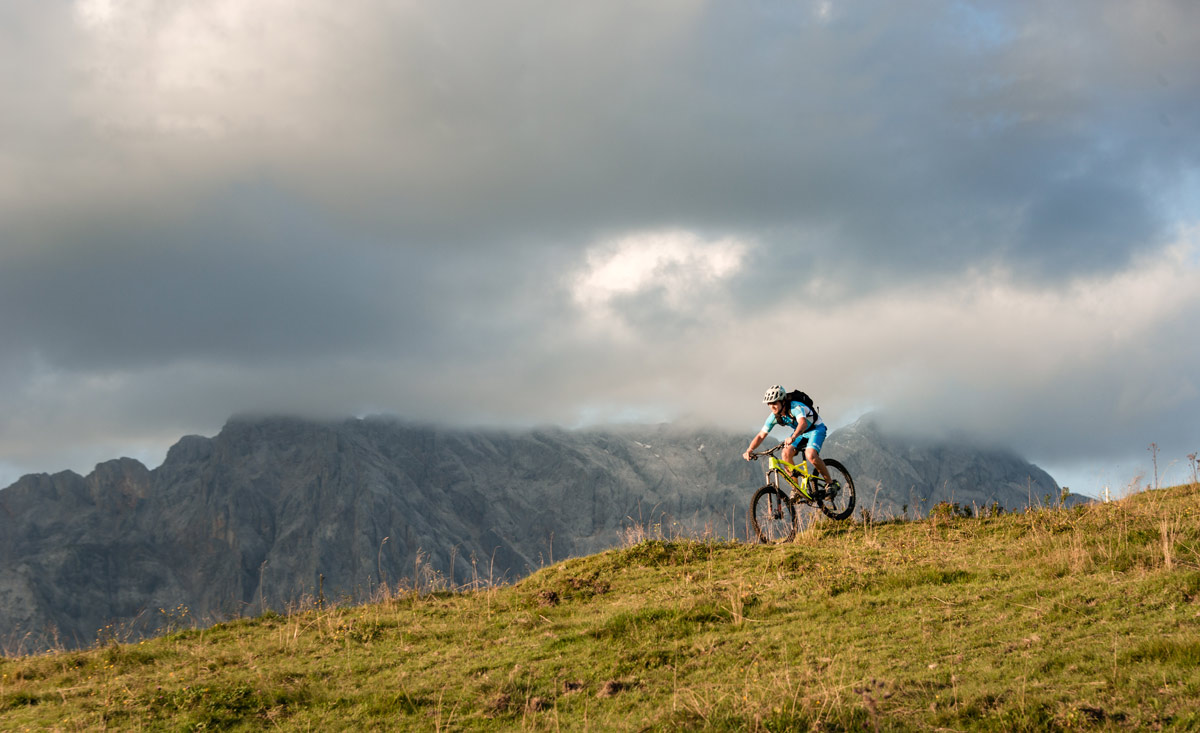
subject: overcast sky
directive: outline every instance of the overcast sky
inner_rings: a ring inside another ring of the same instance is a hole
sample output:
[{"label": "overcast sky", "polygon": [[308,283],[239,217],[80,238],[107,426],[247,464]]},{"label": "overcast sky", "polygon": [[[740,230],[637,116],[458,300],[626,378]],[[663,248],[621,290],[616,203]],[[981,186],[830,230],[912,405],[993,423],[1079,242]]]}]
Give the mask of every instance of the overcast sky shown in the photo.
[{"label": "overcast sky", "polygon": [[89,471],[96,462],[128,454],[154,467],[182,434],[214,435],[235,412],[335,417],[383,413],[462,426],[586,425],[667,419],[755,432],[766,414],[760,396],[774,382],[810,391],[833,426],[881,409],[917,431],[950,431],[1009,446],[1085,494],[1152,480],[1151,442],[1179,480],[1200,439],[1200,6],[1193,0],[775,2],[599,1],[58,0],[0,4],[0,487],[29,472]]}]

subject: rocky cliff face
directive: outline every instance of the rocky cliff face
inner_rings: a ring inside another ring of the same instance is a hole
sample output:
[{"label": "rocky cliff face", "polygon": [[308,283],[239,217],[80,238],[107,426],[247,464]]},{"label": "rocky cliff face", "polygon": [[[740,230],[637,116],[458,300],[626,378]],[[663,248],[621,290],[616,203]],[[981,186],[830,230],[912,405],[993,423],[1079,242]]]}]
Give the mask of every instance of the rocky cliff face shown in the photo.
[{"label": "rocky cliff face", "polygon": [[[91,644],[102,627],[115,623],[135,634],[154,631],[185,606],[190,620],[201,623],[288,606],[305,596],[363,599],[380,587],[433,570],[456,583],[513,580],[554,559],[594,552],[619,543],[626,528],[745,537],[745,511],[751,492],[762,481],[761,466],[740,460],[749,436],[669,427],[600,431],[541,430],[521,433],[444,430],[379,419],[324,423],[290,419],[235,419],[214,438],[187,436],[172,448],[162,466],[152,471],[130,458],[105,462],[86,478],[70,472],[26,476],[0,493],[0,652]],[[894,511],[920,494],[927,508],[941,499],[1014,507],[1058,489],[1049,475],[1011,455],[935,445],[912,445],[886,437],[862,421],[831,436],[824,454],[843,459],[859,485],[860,505]]]}]

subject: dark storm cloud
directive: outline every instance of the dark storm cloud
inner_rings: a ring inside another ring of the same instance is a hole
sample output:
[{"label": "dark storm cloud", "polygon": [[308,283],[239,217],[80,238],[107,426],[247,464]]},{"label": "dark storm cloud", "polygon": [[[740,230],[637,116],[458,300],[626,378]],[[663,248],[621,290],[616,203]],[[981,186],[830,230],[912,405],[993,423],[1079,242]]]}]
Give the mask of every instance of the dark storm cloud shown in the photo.
[{"label": "dark storm cloud", "polygon": [[1054,187],[1029,207],[1015,253],[1041,263],[1048,272],[1069,272],[1085,263],[1092,263],[1099,268],[1126,265],[1130,253],[1156,243],[1164,229],[1151,207],[1148,197],[1136,188],[1109,183],[1091,176],[1063,182]]},{"label": "dark storm cloud", "polygon": [[10,353],[26,348],[66,370],[101,370],[190,359],[257,362],[305,358],[335,350],[388,351],[395,346],[396,333],[416,333],[414,325],[426,319],[422,297],[411,297],[424,265],[420,251],[407,256],[374,250],[331,230],[328,223],[297,205],[261,188],[241,187],[183,217],[148,225],[137,222],[107,222],[90,230],[83,241],[61,243],[61,247],[35,250],[8,258],[0,275],[0,330]]},{"label": "dark storm cloud", "polygon": [[[173,94],[144,95],[134,82],[105,82],[112,96],[97,107],[157,144],[206,150],[211,144],[168,137],[209,125],[226,140],[213,151],[221,167],[263,168],[284,183],[341,209],[351,225],[404,231],[409,241],[470,248],[540,234],[548,238],[676,224],[753,232],[769,245],[790,250],[798,230],[827,233],[821,253],[869,276],[952,271],[985,258],[1017,263],[1056,279],[1121,263],[1133,252],[1160,246],[1169,234],[1155,211],[1159,187],[1196,163],[1183,131],[1196,114],[1173,101],[1198,95],[1184,36],[1164,44],[1156,34],[1195,13],[1168,3],[1123,29],[1118,4],[1109,13],[1029,6],[994,9],[967,4],[857,5],[807,3],[745,7],[680,3],[632,14],[630,8],[572,10],[522,3],[503,9],[467,9],[451,2],[445,9],[389,13],[371,4],[330,17],[289,19],[286,29],[316,49],[303,56],[268,39],[251,59],[235,44],[224,63],[194,54],[162,61],[199,79],[225,71],[225,86],[172,89]],[[1167,111],[1180,116],[1175,133],[1144,134]],[[135,40],[99,47],[109,61],[139,48]],[[249,69],[264,73],[265,89],[254,89],[233,72]],[[1104,229],[1101,255],[1078,244]],[[1033,257],[1059,246],[1079,257]],[[1100,210],[1121,229],[1093,224]],[[1066,34],[1085,34],[1086,43],[1063,43]],[[1071,185],[1101,175],[1104,186]]]},{"label": "dark storm cloud", "polygon": [[[819,252],[826,262],[869,278],[951,272],[982,261],[1002,263],[1053,281],[1123,266],[1134,253],[1157,249],[1173,234],[1160,212],[1159,190],[1195,168],[1196,154],[1184,134],[1155,132],[1164,98],[1139,53],[1163,56],[1159,66],[1178,80],[1167,101],[1198,92],[1186,51],[1162,52],[1148,25],[1127,29],[1103,25],[1071,26],[1078,18],[1043,17],[1036,8],[1022,7],[983,22],[931,3],[915,9],[885,4],[846,18],[847,9],[833,3],[829,22],[816,18],[808,6],[713,9],[698,20],[694,37],[644,66],[628,65],[622,86],[580,68],[541,69],[542,88],[560,91],[570,86],[603,92],[591,98],[552,93],[528,107],[512,106],[497,136],[515,156],[483,161],[483,176],[464,174],[463,189],[483,220],[498,226],[561,226],[599,229],[673,223],[751,231],[786,258]],[[531,116],[550,121],[536,145],[519,134],[521,121]],[[491,161],[517,178],[497,193],[487,181]],[[1090,30],[1087,45],[1062,43],[1061,34]]]}]

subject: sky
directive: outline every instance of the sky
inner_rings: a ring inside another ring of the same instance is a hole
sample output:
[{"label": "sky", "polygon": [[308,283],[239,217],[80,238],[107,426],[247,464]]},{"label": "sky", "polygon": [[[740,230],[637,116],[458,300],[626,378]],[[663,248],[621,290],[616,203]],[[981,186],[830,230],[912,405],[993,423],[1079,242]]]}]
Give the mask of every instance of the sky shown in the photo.
[{"label": "sky", "polygon": [[698,0],[415,2],[406,0],[60,0],[0,4],[0,487],[29,472],[88,471],[99,461],[129,455],[155,467],[183,434],[213,435],[236,413],[336,418],[379,414],[462,427],[588,426],[667,421],[755,432],[767,415],[760,396],[773,383],[810,392],[834,428],[874,410],[914,433],[962,436],[1014,449],[1078,492],[1094,495],[1154,482],[1191,478],[1188,455],[1200,446],[1200,5],[1192,0],[702,2]]}]

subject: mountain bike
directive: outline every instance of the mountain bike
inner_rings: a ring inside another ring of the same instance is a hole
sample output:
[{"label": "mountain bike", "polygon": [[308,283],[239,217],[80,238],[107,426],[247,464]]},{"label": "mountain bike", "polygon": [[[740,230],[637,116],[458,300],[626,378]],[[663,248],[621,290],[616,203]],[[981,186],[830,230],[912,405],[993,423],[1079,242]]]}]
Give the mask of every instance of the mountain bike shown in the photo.
[{"label": "mountain bike", "polygon": [[[761,456],[769,456],[769,467],[765,474],[766,484],[755,492],[750,505],[749,520],[760,543],[778,543],[790,541],[796,536],[797,505],[806,505],[820,509],[827,516],[836,520],[844,520],[852,515],[856,498],[854,483],[847,469],[838,460],[823,458],[834,484],[830,485],[813,467],[810,471],[808,463],[802,459],[797,465],[785,461],[775,455],[785,444],[781,443],[768,450],[749,454],[753,460]],[[793,489],[790,494],[779,486],[781,475]]]}]

